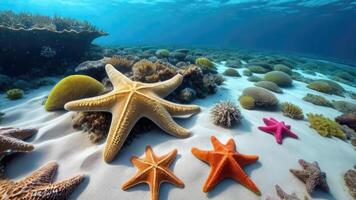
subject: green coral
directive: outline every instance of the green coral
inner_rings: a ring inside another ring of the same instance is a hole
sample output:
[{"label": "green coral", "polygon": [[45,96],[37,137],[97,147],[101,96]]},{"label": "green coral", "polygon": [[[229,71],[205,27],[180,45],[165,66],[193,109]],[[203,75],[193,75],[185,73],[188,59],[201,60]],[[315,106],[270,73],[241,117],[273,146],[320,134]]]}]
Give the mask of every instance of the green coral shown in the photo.
[{"label": "green coral", "polygon": [[200,57],[195,60],[196,65],[197,65],[201,68],[203,69],[201,70],[212,71],[216,71],[216,68],[214,64],[210,59],[204,57]]},{"label": "green coral", "polygon": [[300,107],[294,104],[287,102],[285,102],[281,104],[281,108],[284,115],[293,119],[302,119],[304,118],[303,111]]},{"label": "green coral", "polygon": [[6,98],[11,99],[9,100],[14,100],[21,99],[23,97],[24,93],[25,92],[21,89],[15,88],[17,89],[11,89],[6,92]]},{"label": "green coral", "polygon": [[309,123],[310,123],[310,127],[316,130],[321,136],[328,137],[334,136],[343,139],[346,137],[340,125],[334,121],[320,114],[316,114],[308,113],[307,115]]},{"label": "green coral", "polygon": [[338,101],[332,101],[332,104],[333,108],[334,108],[339,111],[345,113],[356,112],[356,104],[353,103],[340,100]]},{"label": "green coral", "polygon": [[258,87],[261,87],[273,92],[279,93],[283,93],[282,89],[276,84],[274,82],[268,81],[259,81],[254,84],[254,85]]},{"label": "green coral", "polygon": [[258,82],[262,80],[263,79],[257,76],[253,75],[251,76],[247,79],[247,80],[251,82]]},{"label": "green coral", "polygon": [[274,67],[274,71],[281,71],[289,75],[292,75],[292,71],[291,68],[287,67],[286,65],[280,64],[276,64]]},{"label": "green coral", "polygon": [[169,57],[170,53],[169,50],[165,49],[160,49],[155,52],[157,53],[155,53],[158,58],[165,58]]},{"label": "green coral", "polygon": [[[247,87],[249,88],[245,88],[242,93],[242,96],[247,96],[252,97],[254,101],[254,105],[257,106],[269,108],[272,108],[278,105],[278,100],[274,94],[263,88],[257,87]],[[241,104],[241,100],[240,101]]]},{"label": "green coral", "polygon": [[253,74],[250,70],[246,69],[247,70],[243,70],[243,74],[244,76],[248,76],[248,77],[253,75]]},{"label": "green coral", "polygon": [[241,76],[236,69],[230,68],[229,68],[225,70],[223,74],[223,75],[228,76],[237,77],[241,77]]},{"label": "green coral", "polygon": [[255,73],[263,74],[268,72],[271,71],[261,66],[257,65],[253,65],[246,67],[249,68],[247,69],[254,73]]},{"label": "green coral", "polygon": [[303,96],[303,100],[311,103],[315,105],[330,107],[332,107],[332,105],[330,101],[329,101],[325,98],[323,96],[311,94],[309,92],[304,98]]},{"label": "green coral", "polygon": [[292,78],[287,74],[281,71],[272,71],[265,74],[264,79],[264,80],[273,82],[277,84],[277,85],[282,87],[287,86],[291,86],[292,84]]},{"label": "green coral", "polygon": [[70,101],[95,96],[104,91],[104,87],[101,83],[94,79],[88,76],[82,75],[72,75],[63,79],[58,83],[54,87],[51,91],[45,104],[45,110],[50,111],[59,109],[63,109],[65,104]]},{"label": "green coral", "polygon": [[345,91],[345,90],[342,86],[337,83],[333,81],[327,80],[317,80],[308,84],[307,87],[314,90],[324,93],[329,94],[333,94],[341,96],[343,96],[343,94]]},{"label": "green coral", "polygon": [[249,110],[254,108],[255,106],[255,102],[254,98],[250,97],[252,96],[247,96],[243,95],[239,97],[239,101],[241,106],[245,109],[248,109]]}]

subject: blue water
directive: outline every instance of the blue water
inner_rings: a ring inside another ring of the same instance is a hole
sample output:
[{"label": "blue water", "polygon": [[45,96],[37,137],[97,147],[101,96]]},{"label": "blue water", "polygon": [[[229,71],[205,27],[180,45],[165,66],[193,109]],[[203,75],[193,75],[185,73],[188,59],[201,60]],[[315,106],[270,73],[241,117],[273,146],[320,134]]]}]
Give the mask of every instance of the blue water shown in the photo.
[{"label": "blue water", "polygon": [[302,54],[321,58],[332,59],[356,65],[356,1],[318,0],[176,0],[109,0],[103,1],[95,0],[0,0],[0,10],[11,10],[17,12],[28,12],[49,15],[60,15],[89,21],[111,34],[107,37],[98,39],[96,43],[110,45],[121,45],[144,44],[193,46],[193,45],[217,47],[233,47]]}]

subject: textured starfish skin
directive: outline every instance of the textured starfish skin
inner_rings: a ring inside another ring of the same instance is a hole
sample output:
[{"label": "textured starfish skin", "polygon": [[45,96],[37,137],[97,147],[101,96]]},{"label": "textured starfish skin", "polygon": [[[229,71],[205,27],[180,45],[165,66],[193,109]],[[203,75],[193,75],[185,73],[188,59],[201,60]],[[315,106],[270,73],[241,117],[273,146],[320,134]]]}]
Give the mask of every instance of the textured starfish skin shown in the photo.
[{"label": "textured starfish skin", "polygon": [[111,112],[113,116],[104,151],[104,160],[109,163],[114,159],[134,125],[140,118],[145,117],[150,119],[166,132],[174,136],[181,137],[188,137],[190,134],[189,130],[185,129],[174,122],[171,116],[188,115],[199,112],[200,108],[195,105],[182,105],[170,102],[161,98],[166,96],[178,87],[182,81],[182,75],[177,75],[167,81],[150,84],[132,81],[118,71],[111,65],[107,64],[106,71],[108,76],[113,85],[114,89],[109,93],[99,96],[70,102],[65,105],[65,109],[73,111],[104,111]]},{"label": "textured starfish skin", "polygon": [[306,184],[307,192],[310,194],[318,187],[327,192],[329,191],[329,187],[326,181],[326,173],[321,171],[319,166],[317,162],[309,163],[301,159],[300,158],[299,163],[302,166],[303,170],[300,170],[290,169],[290,172],[295,175],[295,176]]},{"label": "textured starfish skin", "polygon": [[141,183],[145,183],[149,185],[150,190],[151,194],[151,200],[159,200],[159,194],[160,184],[164,182],[168,182],[182,188],[184,187],[184,183],[173,174],[169,167],[175,158],[177,154],[177,150],[173,150],[173,151],[161,157],[157,157],[153,152],[150,146],[146,146],[145,157],[141,159],[134,156],[130,159],[133,165],[138,168],[137,173],[128,181],[122,186],[122,189],[125,190],[134,186]]},{"label": "textured starfish skin", "polygon": [[50,162],[34,172],[29,176],[22,180],[17,182],[14,182],[3,177],[0,177],[0,200],[55,200],[65,200],[83,180],[85,176],[79,175],[71,178],[60,182],[55,183],[51,183],[54,176],[57,170],[58,166],[56,162]]},{"label": "textured starfish skin", "polygon": [[17,152],[26,152],[31,151],[35,148],[34,147],[33,145],[22,141],[28,138],[37,133],[38,129],[20,129],[14,128],[8,127],[10,128],[1,128],[0,131],[0,160],[6,153]]},{"label": "textured starfish skin", "polygon": [[205,151],[194,148],[192,149],[192,153],[199,159],[205,162],[211,166],[210,173],[203,187],[203,192],[208,192],[212,190],[219,182],[226,178],[231,178],[245,186],[258,195],[262,195],[257,187],[247,175],[243,170],[242,167],[255,162],[258,160],[258,156],[254,155],[247,155],[241,154],[237,152],[234,140],[230,139],[225,146],[218,141],[216,137],[212,136],[211,139],[214,149],[213,151]]},{"label": "textured starfish skin", "polygon": [[275,185],[275,187],[277,194],[281,200],[302,200],[298,198],[295,193],[289,194],[288,194],[282,190],[282,189],[279,185]]},{"label": "textured starfish skin", "polygon": [[268,118],[263,118],[263,120],[266,126],[259,126],[258,128],[262,131],[269,133],[274,134],[276,140],[278,144],[282,144],[283,134],[284,134],[293,138],[296,138],[297,140],[298,136],[296,134],[291,131],[290,132],[291,127],[283,122],[282,121],[280,122],[273,118],[267,119]]}]

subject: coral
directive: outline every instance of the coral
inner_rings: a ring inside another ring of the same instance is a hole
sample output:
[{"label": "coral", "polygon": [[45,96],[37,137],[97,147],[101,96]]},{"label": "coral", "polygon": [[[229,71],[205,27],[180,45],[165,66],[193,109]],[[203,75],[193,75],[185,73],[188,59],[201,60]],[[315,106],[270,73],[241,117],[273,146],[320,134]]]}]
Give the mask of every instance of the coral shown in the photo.
[{"label": "coral", "polygon": [[179,187],[182,188],[184,187],[184,183],[178,178],[177,178],[169,168],[169,167],[176,157],[177,155],[177,151],[176,149],[165,155],[161,156],[156,156],[150,146],[147,146],[145,152],[145,158],[139,158],[135,156],[132,157],[131,160],[132,163],[138,170],[134,176],[130,180],[123,184],[122,189],[126,190],[138,184],[143,183],[148,184],[150,190],[151,196],[151,200],[159,200],[159,192],[161,184],[165,182],[170,183]]},{"label": "coral", "polygon": [[282,89],[276,84],[274,82],[268,81],[259,81],[254,84],[254,85],[258,87],[261,87],[273,92],[278,93],[283,93]]},{"label": "coral", "polygon": [[341,112],[344,113],[356,112],[356,104],[353,103],[340,100],[338,101],[332,101],[332,107]]},{"label": "coral", "polygon": [[258,65],[251,65],[247,67],[248,70],[254,73],[256,73],[263,74],[268,72],[271,71],[267,69]]},{"label": "coral", "polygon": [[304,118],[303,111],[300,107],[294,104],[287,102],[285,102],[281,104],[281,108],[284,115],[289,117],[293,119],[302,119]]},{"label": "coral", "polygon": [[214,74],[208,73],[209,74],[204,74],[203,77],[203,86],[207,91],[208,94],[212,94],[216,93],[217,89],[217,84],[218,86],[217,77],[219,77]]},{"label": "coral", "polygon": [[345,139],[345,135],[343,131],[342,130],[340,125],[334,121],[320,114],[316,114],[308,113],[307,115],[309,123],[310,123],[310,127],[316,130],[321,136],[327,137],[334,136],[343,139]]},{"label": "coral", "polygon": [[[242,93],[243,96],[248,96],[253,97],[255,106],[266,107],[273,107],[277,105],[278,105],[278,100],[274,94],[263,88],[255,87],[247,87],[249,88],[245,88]],[[241,100],[240,101],[241,103]]]},{"label": "coral", "polygon": [[228,76],[237,77],[241,77],[241,76],[238,72],[238,71],[232,68],[230,68],[226,69],[223,73],[223,75]]},{"label": "coral", "polygon": [[131,69],[134,63],[134,60],[131,60],[126,57],[118,56],[112,56],[108,61],[107,59],[106,64],[110,64],[114,66],[117,69],[123,72],[127,72],[132,70]]},{"label": "coral", "polygon": [[230,60],[226,61],[225,66],[229,67],[230,68],[240,68],[241,66],[241,60],[239,59],[233,59],[235,60]]},{"label": "coral", "polygon": [[286,65],[280,64],[276,64],[274,67],[274,71],[281,71],[289,75],[292,75],[292,71],[291,68],[287,67]]},{"label": "coral", "polygon": [[308,84],[307,87],[314,90],[324,93],[329,94],[333,94],[341,96],[343,96],[343,94],[345,91],[345,89],[337,83],[333,81],[327,80],[317,80]]},{"label": "coral", "polygon": [[[299,199],[295,193],[289,194],[288,194],[285,192],[283,190],[279,185],[275,185],[276,192],[280,199],[283,200],[302,200],[300,199]],[[304,199],[307,200],[307,198]],[[266,200],[268,200],[267,198]]]},{"label": "coral", "polygon": [[276,141],[278,144],[282,144],[282,142],[283,134],[287,136],[289,136],[293,138],[298,138],[298,136],[289,129],[291,129],[290,125],[286,125],[283,121],[277,121],[276,119],[272,118],[266,119],[268,118],[263,118],[263,120],[266,126],[259,126],[258,129],[267,133],[273,134],[275,137]]},{"label": "coral", "polygon": [[185,88],[179,92],[179,97],[178,97],[181,102],[188,103],[192,101],[196,98],[196,93],[194,89],[187,87],[189,88]]},{"label": "coral", "polygon": [[6,91],[6,98],[11,99],[9,100],[14,100],[21,99],[23,97],[24,93],[25,92],[21,89],[14,88],[16,89],[11,89]]},{"label": "coral", "polygon": [[168,55],[171,57],[178,60],[179,61],[184,61],[184,60],[186,57],[186,53],[175,51],[173,52],[172,52]]},{"label": "coral", "polygon": [[248,155],[242,154],[236,151],[236,145],[233,139],[228,140],[226,145],[222,144],[215,136],[211,136],[211,141],[215,150],[207,151],[201,150],[197,148],[192,148],[192,152],[194,156],[211,166],[211,170],[209,175],[203,186],[203,192],[208,192],[212,190],[219,182],[226,178],[230,178],[241,183],[243,185],[252,191],[260,197],[261,193],[257,187],[253,182],[243,170],[243,166],[257,162],[259,156],[255,155]]},{"label": "coral", "polygon": [[350,73],[343,71],[337,71],[333,73],[334,76],[348,81],[352,81],[350,82],[354,81],[355,77],[350,74]]},{"label": "coral", "polygon": [[253,98],[250,96],[245,96],[243,95],[239,97],[239,101],[241,106],[244,108],[249,110],[255,108],[255,102],[254,98]]},{"label": "coral", "polygon": [[339,116],[335,118],[335,121],[340,124],[342,125],[346,125],[350,127],[351,128],[356,131],[356,112],[352,112],[354,113],[346,113]]},{"label": "coral", "polygon": [[287,74],[281,71],[272,71],[265,74],[264,79],[264,80],[273,82],[277,84],[279,86],[283,87],[287,86],[291,86],[292,85],[292,81],[291,77]]},{"label": "coral", "polygon": [[155,53],[158,58],[165,58],[169,57],[170,53],[167,49],[160,49],[155,52],[157,53]]},{"label": "coral", "polygon": [[343,178],[344,178],[345,183],[349,190],[350,195],[355,199],[356,199],[356,170],[351,169],[349,170],[345,173]]},{"label": "coral", "polygon": [[72,75],[63,79],[55,85],[49,94],[47,100],[45,104],[45,110],[50,111],[59,109],[63,109],[64,104],[70,101],[93,96],[100,94],[104,90],[104,86],[99,82],[92,78],[88,76],[82,75]]},{"label": "coral", "polygon": [[248,78],[247,80],[251,82],[258,82],[262,80],[263,79],[257,76],[253,75],[249,77]]},{"label": "coral", "polygon": [[144,59],[135,63],[132,68],[133,75],[132,75],[131,79],[135,81],[138,81],[146,83],[153,83],[155,82],[167,80],[171,78],[178,73],[176,68],[168,63],[160,62],[162,61],[157,61],[154,63],[148,60]]},{"label": "coral", "polygon": [[[115,158],[133,127],[141,117],[147,117],[153,121],[166,132],[174,136],[181,137],[189,137],[190,131],[178,125],[171,117],[176,116],[193,114],[199,112],[200,108],[195,105],[182,105],[173,103],[163,99],[177,88],[182,82],[183,77],[178,74],[171,79],[162,82],[150,84],[132,81],[113,67],[114,66],[108,64],[106,67],[107,74],[115,89],[108,93],[98,96],[69,102],[65,104],[65,109],[73,111],[93,111],[100,110],[108,112],[112,112],[112,120],[106,143],[104,150],[104,160],[109,163]],[[125,104],[122,102],[131,102]]]},{"label": "coral", "polygon": [[243,70],[243,74],[244,76],[248,76],[248,77],[253,75],[253,73],[249,70]]},{"label": "coral", "polygon": [[332,107],[332,106],[331,102],[324,98],[323,96],[311,94],[309,92],[304,98],[303,96],[303,100],[311,103],[317,105],[321,106]]},{"label": "coral", "polygon": [[235,123],[239,123],[241,120],[241,113],[237,106],[232,102],[230,101],[225,101],[214,105],[214,106],[211,110],[210,114],[214,124],[224,127],[228,128],[232,126]]},{"label": "coral", "polygon": [[309,163],[307,162],[302,159],[301,159],[298,161],[301,166],[304,169],[302,170],[290,169],[290,172],[299,179],[306,184],[306,188],[308,193],[310,194],[315,191],[317,187],[323,190],[324,191],[329,192],[329,187],[326,181],[326,173],[321,171],[321,170],[317,162]]},{"label": "coral", "polygon": [[352,145],[356,146],[356,144],[353,142],[356,141],[356,132],[352,129],[350,128],[346,125],[341,125],[341,128],[344,133],[345,133],[346,139],[351,141]]},{"label": "coral", "polygon": [[195,64],[202,68],[202,70],[209,71],[216,71],[216,69],[215,65],[212,61],[207,58],[203,57],[200,57],[195,60]]}]

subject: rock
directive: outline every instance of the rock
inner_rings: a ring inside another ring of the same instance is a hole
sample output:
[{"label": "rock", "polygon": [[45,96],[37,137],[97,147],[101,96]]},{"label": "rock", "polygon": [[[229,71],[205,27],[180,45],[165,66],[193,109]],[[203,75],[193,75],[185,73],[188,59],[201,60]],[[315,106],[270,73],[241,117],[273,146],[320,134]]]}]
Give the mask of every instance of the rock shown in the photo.
[{"label": "rock", "polygon": [[94,61],[86,61],[80,64],[75,68],[75,72],[80,74],[84,74],[90,76],[91,76],[100,80],[105,77],[105,67],[106,63],[111,59],[109,57],[105,57],[101,59]]},{"label": "rock", "polygon": [[335,118],[335,121],[338,123],[342,125],[346,125],[351,128],[355,131],[356,131],[356,113],[346,113],[344,114],[343,114]]}]

